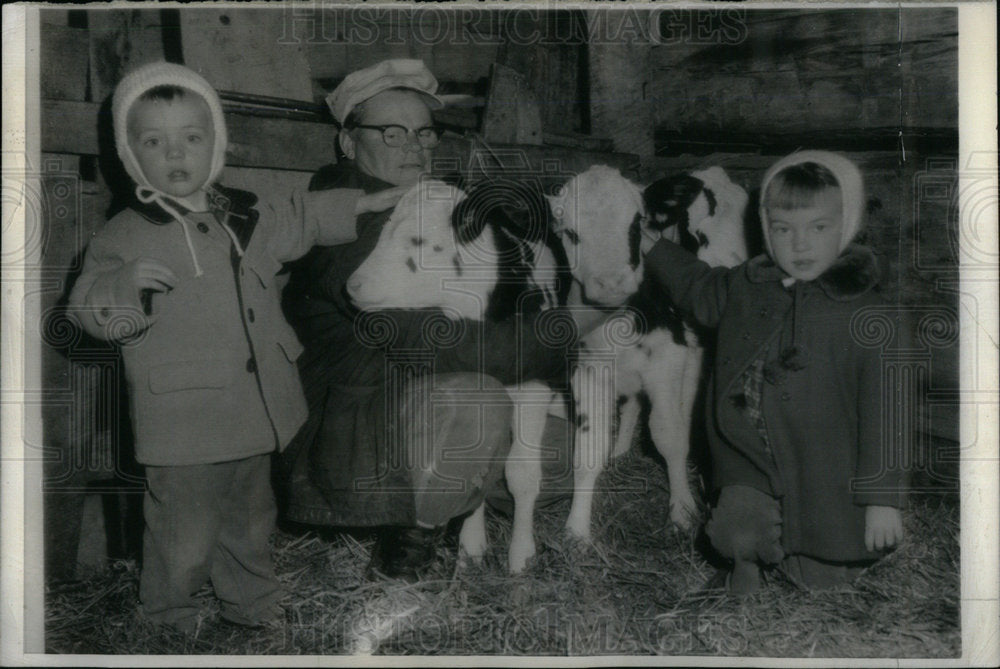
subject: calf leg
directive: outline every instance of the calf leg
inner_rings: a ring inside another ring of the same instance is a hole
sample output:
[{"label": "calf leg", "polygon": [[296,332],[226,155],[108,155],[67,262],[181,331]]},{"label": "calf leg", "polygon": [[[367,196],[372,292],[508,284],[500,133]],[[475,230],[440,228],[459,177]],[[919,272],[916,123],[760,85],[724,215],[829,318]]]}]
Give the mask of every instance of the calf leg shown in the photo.
[{"label": "calf leg", "polygon": [[649,424],[654,445],[666,461],[670,488],[670,520],[683,529],[688,529],[697,508],[688,482],[687,465],[691,419],[690,404],[684,395],[683,381],[687,354],[686,348],[673,345],[673,350],[666,351],[664,357],[650,370],[655,373],[646,377],[646,388],[651,404]]},{"label": "calf leg", "polygon": [[[545,385],[530,383],[510,392],[514,400],[513,437],[511,448],[505,467],[507,485],[514,499],[514,515],[511,541],[509,549],[509,569],[513,574],[523,571],[529,559],[535,555],[536,547],[533,536],[533,511],[540,488],[542,473],[540,449],[547,414],[553,399]],[[548,401],[542,401],[542,393],[547,393]]]},{"label": "calf leg", "polygon": [[612,458],[616,458],[628,452],[631,449],[634,432],[639,418],[641,407],[637,395],[628,395],[620,410],[618,432],[616,436],[614,449]]},{"label": "calf leg", "polygon": [[605,466],[611,451],[611,426],[616,397],[614,385],[614,363],[610,361],[581,361],[573,377],[573,388],[577,411],[577,427],[574,454],[574,495],[566,526],[570,535],[585,541],[591,541],[591,521],[593,498],[596,481]]},{"label": "calf leg", "polygon": [[460,552],[477,563],[482,560],[488,546],[485,528],[485,504],[482,504],[463,522],[459,537]]}]

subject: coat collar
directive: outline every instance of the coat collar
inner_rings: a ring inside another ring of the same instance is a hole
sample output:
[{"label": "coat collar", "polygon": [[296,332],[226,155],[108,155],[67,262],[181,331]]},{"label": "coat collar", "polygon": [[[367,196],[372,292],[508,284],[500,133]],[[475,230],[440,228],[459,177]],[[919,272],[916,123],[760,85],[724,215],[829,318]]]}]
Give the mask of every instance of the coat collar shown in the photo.
[{"label": "coat collar", "polygon": [[[239,218],[248,218],[253,207],[257,203],[258,199],[256,195],[250,192],[226,187],[216,184],[207,189],[209,209],[215,218],[220,222],[226,220],[227,214],[234,215]],[[144,203],[135,198],[130,207],[153,224],[163,225],[172,221],[173,217],[154,202]],[[190,210],[175,200],[169,199],[170,205],[183,215],[190,214]]]},{"label": "coat collar", "polygon": [[[810,283],[818,285],[829,298],[839,301],[848,301],[859,297],[883,282],[885,275],[885,270],[872,250],[868,247],[857,244],[849,244],[830,268],[822,275]],[[762,254],[747,262],[747,278],[753,283],[778,282],[789,277],[768,255]]]}]

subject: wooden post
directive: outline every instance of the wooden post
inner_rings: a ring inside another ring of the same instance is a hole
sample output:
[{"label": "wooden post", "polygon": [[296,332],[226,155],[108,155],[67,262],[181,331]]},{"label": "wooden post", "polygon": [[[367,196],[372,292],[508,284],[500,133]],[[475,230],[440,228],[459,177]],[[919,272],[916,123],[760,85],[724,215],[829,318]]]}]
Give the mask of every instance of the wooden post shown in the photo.
[{"label": "wooden post", "polygon": [[635,32],[622,25],[624,20],[635,20],[635,13],[599,10],[588,10],[587,15],[591,35],[620,36],[616,39],[592,41],[589,45],[590,93],[590,105],[591,133],[611,138],[616,151],[648,155],[654,155],[654,111],[648,94],[651,76],[650,57],[650,43],[639,38]]},{"label": "wooden post", "polygon": [[523,76],[511,69],[499,64],[494,64],[483,123],[483,137],[491,143],[542,145],[541,116],[536,97]]}]

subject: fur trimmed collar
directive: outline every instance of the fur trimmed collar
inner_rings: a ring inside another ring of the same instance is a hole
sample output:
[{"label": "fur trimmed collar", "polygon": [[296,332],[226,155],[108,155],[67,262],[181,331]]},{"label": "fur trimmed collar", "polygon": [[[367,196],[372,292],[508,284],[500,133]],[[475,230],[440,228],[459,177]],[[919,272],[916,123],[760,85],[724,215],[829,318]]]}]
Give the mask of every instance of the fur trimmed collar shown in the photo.
[{"label": "fur trimmed collar", "polygon": [[[884,281],[885,273],[878,258],[870,248],[857,244],[849,244],[830,268],[814,281],[831,299],[842,301],[852,300],[864,294]],[[753,283],[780,281],[789,277],[767,254],[762,254],[748,261],[746,269],[748,278]]]}]

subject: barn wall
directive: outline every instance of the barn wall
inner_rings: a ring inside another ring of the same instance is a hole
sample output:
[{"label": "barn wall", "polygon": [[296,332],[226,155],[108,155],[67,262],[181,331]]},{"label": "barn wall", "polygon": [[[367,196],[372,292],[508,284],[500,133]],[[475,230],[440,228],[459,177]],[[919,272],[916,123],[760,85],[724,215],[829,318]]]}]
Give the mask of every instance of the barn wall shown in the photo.
[{"label": "barn wall", "polygon": [[[68,575],[73,569],[84,502],[102,489],[109,508],[134,501],[142,483],[130,458],[130,430],[116,351],[69,328],[60,310],[90,235],[104,224],[125,182],[110,142],[108,97],[125,70],[138,64],[165,58],[189,63],[221,91],[299,101],[280,108],[226,101],[231,144],[225,181],[257,192],[265,201],[306,184],[313,169],[333,160],[333,128],[321,100],[348,72],[388,57],[422,57],[439,77],[444,92],[468,94],[468,105],[440,116],[451,130],[438,153],[438,169],[483,178],[499,170],[539,179],[548,189],[593,164],[612,164],[641,183],[681,170],[720,164],[751,193],[776,152],[818,142],[850,153],[868,177],[869,242],[890,257],[897,278],[892,287],[903,304],[954,310],[957,298],[946,286],[956,278],[955,144],[955,14],[950,10],[772,12],[668,10],[622,14],[535,10],[522,12],[315,8],[275,11],[223,8],[174,10],[42,10],[42,147],[45,159],[44,344],[47,563],[50,574]],[[516,73],[537,106],[542,130],[541,145],[484,147],[470,133],[516,133],[518,127],[485,128],[487,96],[494,62]],[[931,352],[931,386],[957,387],[957,350],[941,345]],[[118,525],[108,524],[104,541],[90,542],[86,560],[135,549]],[[954,412],[943,411],[927,429],[955,438]],[[904,147],[885,139],[903,125]]]}]

